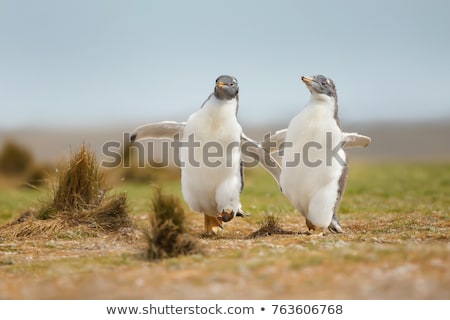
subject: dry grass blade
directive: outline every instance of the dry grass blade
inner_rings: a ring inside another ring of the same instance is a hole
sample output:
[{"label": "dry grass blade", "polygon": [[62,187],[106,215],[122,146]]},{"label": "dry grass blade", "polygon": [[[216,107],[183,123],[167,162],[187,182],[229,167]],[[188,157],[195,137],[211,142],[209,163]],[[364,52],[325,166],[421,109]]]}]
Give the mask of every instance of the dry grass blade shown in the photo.
[{"label": "dry grass blade", "polygon": [[198,243],[186,233],[185,220],[185,212],[179,200],[171,195],[166,195],[158,188],[156,187],[152,201],[152,208],[153,214],[149,215],[150,227],[145,233],[148,241],[148,246],[147,255],[148,259],[152,260],[191,254],[201,252],[198,248]]}]

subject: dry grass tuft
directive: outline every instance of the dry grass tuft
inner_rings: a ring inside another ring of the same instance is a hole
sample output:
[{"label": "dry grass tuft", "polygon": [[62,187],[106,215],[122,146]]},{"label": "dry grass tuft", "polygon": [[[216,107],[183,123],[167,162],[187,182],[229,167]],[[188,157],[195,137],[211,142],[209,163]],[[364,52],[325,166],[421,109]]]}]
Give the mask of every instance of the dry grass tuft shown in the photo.
[{"label": "dry grass tuft", "polygon": [[48,178],[52,169],[49,165],[38,164],[35,162],[31,151],[11,140],[6,140],[0,154],[0,175],[7,179],[9,184],[23,187],[34,188],[44,185]]},{"label": "dry grass tuft", "polygon": [[36,218],[36,211],[28,211],[23,214],[16,220],[11,223],[4,226],[0,229],[0,236],[5,238],[28,237],[32,237],[41,235],[45,237],[52,234],[58,234],[69,226],[68,222],[64,220],[58,219],[47,220],[43,221]]},{"label": "dry grass tuft", "polygon": [[154,213],[149,216],[150,226],[149,230],[144,231],[148,241],[147,258],[151,260],[160,259],[198,253],[201,253],[197,241],[192,238],[186,233],[185,218],[185,214],[184,209],[179,200],[173,196],[169,195],[163,194],[160,188],[156,188],[154,194],[152,201],[152,212]]},{"label": "dry grass tuft", "polygon": [[61,212],[87,209],[98,206],[102,199],[105,193],[104,186],[104,177],[99,171],[97,162],[93,153],[88,151],[84,145],[83,145],[78,153],[76,153],[70,161],[68,166],[63,170],[59,176],[57,188],[54,190],[54,194],[52,206],[56,211]]},{"label": "dry grass tuft", "polygon": [[132,227],[133,224],[128,214],[126,195],[122,194],[107,197],[103,176],[100,172],[94,154],[83,145],[78,153],[73,156],[67,167],[61,170],[51,199],[43,203],[39,209],[26,212],[15,221],[0,228],[0,236],[20,237],[39,236],[57,236],[63,231],[69,229],[77,229],[81,234],[94,235],[99,231],[106,232],[113,232],[123,228]]},{"label": "dry grass tuft", "polygon": [[268,215],[264,217],[259,229],[248,236],[247,238],[250,239],[261,237],[264,237],[276,234],[298,234],[295,232],[291,231],[283,230],[280,225],[280,219],[272,215]]},{"label": "dry grass tuft", "polygon": [[33,164],[33,157],[30,151],[23,147],[12,141],[6,141],[0,154],[0,173],[9,176],[15,176],[25,174]]}]

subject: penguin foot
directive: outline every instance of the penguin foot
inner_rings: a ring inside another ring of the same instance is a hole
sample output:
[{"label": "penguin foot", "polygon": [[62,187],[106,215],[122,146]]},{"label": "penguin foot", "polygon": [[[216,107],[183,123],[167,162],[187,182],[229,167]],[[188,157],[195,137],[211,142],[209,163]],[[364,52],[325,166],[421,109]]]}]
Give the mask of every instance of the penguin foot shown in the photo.
[{"label": "penguin foot", "polygon": [[233,210],[229,209],[223,209],[221,213],[217,217],[220,221],[227,222],[231,221],[234,218],[235,214]]},{"label": "penguin foot", "polygon": [[343,229],[342,228],[339,224],[335,225],[333,225],[333,221],[328,228],[328,230],[332,233],[344,233]]},{"label": "penguin foot", "polygon": [[317,227],[313,224],[312,223],[309,219],[305,218],[306,224],[308,228],[308,232],[312,230],[314,231],[316,228]]},{"label": "penguin foot", "polygon": [[250,214],[246,212],[242,211],[242,209],[240,209],[236,212],[235,216],[244,218],[250,216]]},{"label": "penguin foot", "polygon": [[220,231],[218,230],[223,230],[222,221],[218,219],[220,218],[214,217],[209,216],[205,214],[204,213],[204,218],[205,230],[206,234],[211,234],[215,235]]},{"label": "penguin foot", "polygon": [[327,233],[327,229],[325,228],[321,229],[321,228],[318,229],[311,221],[306,218],[306,224],[308,228],[308,232],[307,230],[306,234],[313,237],[318,237],[325,236]]},{"label": "penguin foot", "polygon": [[309,229],[306,234],[312,237],[322,237],[326,235],[327,233],[327,229],[325,228],[323,229]]},{"label": "penguin foot", "polygon": [[333,218],[329,226],[328,225],[328,230],[332,233],[342,233],[344,232],[336,216],[333,216]]}]

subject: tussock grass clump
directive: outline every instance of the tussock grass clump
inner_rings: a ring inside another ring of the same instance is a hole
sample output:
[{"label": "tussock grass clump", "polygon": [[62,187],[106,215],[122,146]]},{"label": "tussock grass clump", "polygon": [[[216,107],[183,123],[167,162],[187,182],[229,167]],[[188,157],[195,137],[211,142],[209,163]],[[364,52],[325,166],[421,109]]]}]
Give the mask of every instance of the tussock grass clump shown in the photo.
[{"label": "tussock grass clump", "polygon": [[198,243],[187,234],[185,223],[185,212],[179,200],[173,196],[169,195],[163,194],[160,188],[155,188],[154,195],[152,201],[152,213],[149,217],[150,227],[145,233],[148,241],[147,258],[151,260],[160,259],[198,253],[200,252]]},{"label": "tussock grass clump", "polygon": [[18,219],[0,229],[0,235],[7,235],[16,237],[27,236],[54,236],[67,229],[78,229],[80,233],[93,235],[99,231],[106,232],[117,231],[122,228],[131,227],[132,222],[128,212],[125,193],[108,197],[103,176],[99,170],[94,154],[83,145],[79,151],[70,160],[67,166],[60,171],[51,199],[43,201],[39,209],[26,212]]},{"label": "tussock grass clump", "polygon": [[0,154],[0,173],[9,176],[15,176],[25,174],[32,166],[34,161],[31,152],[25,148],[12,141],[6,141]]},{"label": "tussock grass clump", "polygon": [[104,177],[99,171],[94,153],[88,151],[84,145],[83,145],[78,153],[73,156],[68,165],[61,173],[58,177],[57,187],[54,192],[52,207],[57,211],[64,212],[87,209],[98,206],[102,199],[105,192],[104,183]]},{"label": "tussock grass clump", "polygon": [[7,140],[0,152],[0,175],[1,175],[8,179],[10,184],[24,187],[35,188],[43,185],[48,179],[51,168],[47,165],[37,164],[34,159],[32,152],[27,148],[11,140]]},{"label": "tussock grass clump", "polygon": [[261,237],[264,237],[276,234],[295,234],[297,233],[291,231],[283,230],[280,225],[280,219],[272,215],[268,215],[266,216],[265,216],[260,224],[260,229],[259,229],[248,236],[247,238],[250,239]]}]

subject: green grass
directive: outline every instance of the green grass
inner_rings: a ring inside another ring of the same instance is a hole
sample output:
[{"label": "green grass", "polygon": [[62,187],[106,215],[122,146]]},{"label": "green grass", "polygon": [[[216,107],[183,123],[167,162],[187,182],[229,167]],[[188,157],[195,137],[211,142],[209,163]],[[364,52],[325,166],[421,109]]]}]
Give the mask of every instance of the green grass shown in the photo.
[{"label": "green grass", "polygon": [[44,189],[37,190],[25,188],[11,188],[8,186],[0,186],[0,225],[2,225],[6,222],[26,211],[31,208],[39,206],[39,199],[44,196],[48,195],[48,191]]},{"label": "green grass", "polygon": [[[448,220],[450,209],[450,163],[356,163],[351,165],[347,186],[340,209],[340,214],[354,216],[370,214],[382,216],[418,212],[425,215],[442,217]],[[241,197],[241,201],[245,210],[252,214],[252,218],[268,214],[274,214],[275,216],[296,215],[294,208],[284,196],[270,175],[260,168],[245,170],[245,187]],[[176,176],[165,181],[164,175],[160,173],[156,182],[149,183],[123,183],[114,187],[112,193],[126,192],[132,213],[137,214],[145,214],[149,212],[153,187],[152,183],[160,185],[163,191],[182,198],[180,179]],[[4,184],[0,188],[0,223],[2,224],[29,209],[37,206],[39,200],[48,197],[49,192],[44,186],[37,190],[22,188],[11,188]]]},{"label": "green grass", "polygon": [[424,164],[402,163],[385,163],[383,164],[357,164],[350,167],[350,174],[344,200],[340,211],[351,213],[365,211],[382,214],[387,213],[396,213],[420,211],[425,214],[443,213],[448,215],[450,207],[450,163],[435,164],[431,163]]},{"label": "green grass", "polygon": [[[383,216],[418,212],[425,215],[449,219],[450,205],[450,163],[356,163],[351,165],[347,186],[340,209],[340,215],[360,217],[367,215],[376,215]],[[244,210],[252,214],[251,219],[261,220],[262,215],[271,214],[278,216],[297,216],[293,207],[280,191],[278,187],[270,175],[260,168],[245,170],[245,187],[241,197]],[[0,189],[0,223],[3,224],[27,210],[36,206],[39,200],[48,196],[48,191],[45,187],[38,190],[11,188],[4,184]],[[149,183],[123,183],[113,188],[112,193],[127,192],[128,201],[132,214],[148,214],[151,203],[153,184]],[[159,174],[158,178],[155,183],[161,186],[163,191],[182,198],[180,181],[177,177],[165,180],[163,174]],[[404,220],[399,222],[403,224],[409,222]]]}]

